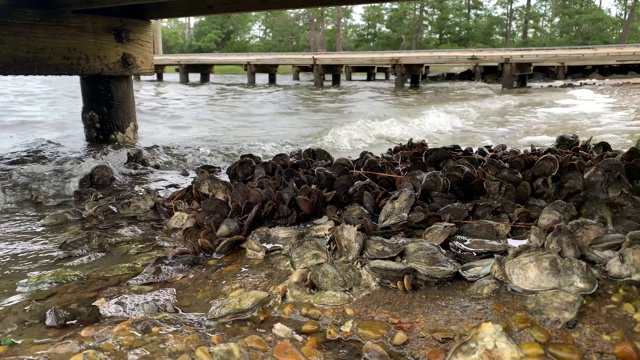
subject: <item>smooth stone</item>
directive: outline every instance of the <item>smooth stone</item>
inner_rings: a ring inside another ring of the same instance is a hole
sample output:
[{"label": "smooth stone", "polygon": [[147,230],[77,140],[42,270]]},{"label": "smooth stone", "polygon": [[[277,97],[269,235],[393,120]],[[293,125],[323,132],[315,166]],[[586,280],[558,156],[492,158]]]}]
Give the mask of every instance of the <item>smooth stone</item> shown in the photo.
[{"label": "smooth stone", "polygon": [[304,346],[301,348],[301,352],[305,355],[308,360],[322,360],[325,358],[324,357],[320,351],[316,349],[312,348],[308,346]]},{"label": "smooth stone", "polygon": [[327,340],[337,340],[340,336],[340,331],[337,326],[333,325],[332,325],[327,328],[326,335]]},{"label": "smooth stone", "polygon": [[447,358],[449,360],[474,360],[497,359],[521,359],[524,355],[523,351],[518,347],[506,333],[501,325],[488,322],[486,322],[473,329],[467,337],[457,342],[451,350]]},{"label": "smooth stone", "polygon": [[0,345],[0,355],[7,353],[9,350],[9,346],[5,345]]},{"label": "smooth stone", "polygon": [[[183,354],[176,360],[192,360],[192,359],[189,355],[185,354]],[[81,360],[80,358],[79,360]]]},{"label": "smooth stone", "polygon": [[511,317],[511,323],[513,324],[513,328],[518,332],[522,330],[526,329],[532,326],[534,324],[533,323],[532,319],[525,315],[515,315]]},{"label": "smooth stone", "polygon": [[95,328],[91,327],[86,327],[80,332],[80,336],[84,337],[88,337],[92,336],[96,334],[96,332]]},{"label": "smooth stone", "polygon": [[530,332],[532,336],[537,342],[541,343],[545,343],[549,341],[551,337],[550,333],[545,329],[539,326],[535,326],[530,329]]},{"label": "smooth stone", "polygon": [[103,360],[108,358],[103,354],[94,350],[87,350],[83,352],[78,354],[77,354],[70,358],[70,360]]},{"label": "smooth stone", "polygon": [[404,344],[408,339],[408,337],[403,331],[399,331],[394,337],[392,341],[392,344],[395,346],[400,346]]},{"label": "smooth stone", "polygon": [[363,340],[379,340],[387,333],[391,330],[391,326],[382,321],[372,320],[362,321],[357,324],[356,332],[359,337]]},{"label": "smooth stone", "polygon": [[320,324],[315,321],[311,320],[304,324],[301,329],[301,333],[305,334],[309,334],[317,332],[321,330],[321,328]]},{"label": "smooth stone", "polygon": [[260,351],[265,352],[269,350],[269,346],[267,344],[260,336],[256,335],[250,335],[243,340],[244,345],[248,348]]},{"label": "smooth stone", "polygon": [[229,343],[227,344],[222,344],[209,348],[210,354],[214,360],[244,360],[248,358],[247,352],[237,343]]},{"label": "smooth stone", "polygon": [[194,356],[195,356],[196,360],[212,360],[213,358],[206,347],[200,347],[196,349]]},{"label": "smooth stone", "polygon": [[390,360],[389,356],[383,348],[377,345],[370,341],[367,341],[363,347],[362,351],[364,359],[371,360]]},{"label": "smooth stone", "polygon": [[80,352],[81,348],[77,341],[69,340],[68,341],[64,341],[57,344],[56,344],[47,350],[48,353],[62,354],[75,353]]},{"label": "smooth stone", "polygon": [[519,344],[519,346],[522,350],[526,356],[545,356],[545,352],[544,348],[538,343],[534,342],[533,343],[529,343]]},{"label": "smooth stone", "polygon": [[306,360],[304,354],[295,347],[288,341],[285,340],[274,347],[273,352],[274,357],[278,360]]},{"label": "smooth stone", "polygon": [[611,353],[621,360],[636,360],[640,359],[640,351],[636,345],[632,341],[623,341],[616,344]]},{"label": "smooth stone", "polygon": [[427,354],[429,360],[445,360],[447,353],[445,350],[441,349],[431,349]]},{"label": "smooth stone", "polygon": [[584,357],[583,351],[573,345],[568,344],[556,343],[550,343],[547,347],[547,353],[552,357],[557,360],[582,360]]},{"label": "smooth stone", "polygon": [[310,309],[309,309],[306,315],[307,317],[315,320],[319,320],[323,314],[322,310],[318,308],[312,308]]}]

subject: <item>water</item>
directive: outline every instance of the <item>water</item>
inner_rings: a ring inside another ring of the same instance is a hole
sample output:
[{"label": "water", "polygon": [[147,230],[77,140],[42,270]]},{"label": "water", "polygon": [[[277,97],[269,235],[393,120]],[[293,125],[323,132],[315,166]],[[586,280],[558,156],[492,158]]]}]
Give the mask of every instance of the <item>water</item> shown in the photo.
[{"label": "water", "polygon": [[[637,107],[640,85],[614,86],[590,86],[572,89],[542,88],[502,94],[499,85],[465,82],[431,83],[417,90],[394,91],[392,81],[362,82],[346,82],[339,88],[312,89],[312,77],[302,76],[302,82],[292,82],[289,75],[280,75],[277,86],[245,86],[245,76],[213,75],[213,83],[180,85],[176,74],[165,74],[165,82],[158,83],[149,78],[134,83],[140,132],[139,146],[145,149],[161,170],[146,173],[123,168],[127,149],[120,147],[91,146],[86,144],[80,119],[81,104],[79,82],[76,77],[0,77],[0,190],[0,309],[25,299],[15,290],[15,283],[31,272],[53,269],[60,261],[55,258],[65,229],[47,230],[38,224],[45,215],[68,204],[79,178],[96,164],[107,162],[114,166],[120,178],[154,188],[166,193],[191,181],[177,174],[183,169],[192,170],[203,163],[226,167],[243,153],[253,153],[265,157],[311,146],[319,146],[338,156],[356,156],[364,149],[380,154],[395,143],[406,142],[409,138],[424,139],[434,146],[456,144],[467,146],[503,143],[518,147],[550,145],[558,133],[577,133],[584,139],[607,140],[616,148],[629,148],[640,136],[640,114]],[[265,85],[267,77],[258,75],[257,82]]]}]

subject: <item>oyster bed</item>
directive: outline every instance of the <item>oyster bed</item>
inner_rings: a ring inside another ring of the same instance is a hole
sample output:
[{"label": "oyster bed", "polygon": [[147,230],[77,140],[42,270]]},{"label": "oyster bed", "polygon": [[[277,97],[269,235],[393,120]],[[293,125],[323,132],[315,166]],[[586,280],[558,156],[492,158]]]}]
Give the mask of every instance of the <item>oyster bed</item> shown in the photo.
[{"label": "oyster bed", "polygon": [[[68,228],[59,246],[62,267],[21,280],[16,287],[31,300],[23,312],[10,308],[0,311],[0,329],[8,344],[0,345],[0,354],[15,357],[28,354],[66,358],[75,354],[91,358],[148,357],[322,359],[365,357],[369,359],[401,358],[448,359],[547,357],[559,359],[602,358],[634,359],[638,357],[640,302],[635,284],[640,280],[640,148],[617,151],[606,143],[581,142],[576,135],[560,135],[549,148],[511,149],[504,145],[464,149],[458,146],[431,148],[423,141],[399,145],[379,157],[364,151],[357,159],[335,158],[322,149],[308,149],[292,154],[279,154],[265,161],[254,155],[245,155],[226,170],[229,181],[222,180],[215,166],[200,166],[191,185],[162,198],[154,191],[122,184],[108,165],[97,166],[81,180],[74,196],[75,207],[52,214],[41,221],[46,226]],[[126,165],[135,168],[151,168],[151,163],[142,152],[133,152]],[[10,347],[11,339],[27,339]]]}]

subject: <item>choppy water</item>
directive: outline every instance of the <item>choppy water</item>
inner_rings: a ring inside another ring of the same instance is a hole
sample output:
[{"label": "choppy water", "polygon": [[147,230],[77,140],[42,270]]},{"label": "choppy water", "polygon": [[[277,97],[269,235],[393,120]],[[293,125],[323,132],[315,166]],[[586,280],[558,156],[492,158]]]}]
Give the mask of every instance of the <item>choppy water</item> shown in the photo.
[{"label": "choppy water", "polygon": [[[341,88],[312,89],[312,78],[303,76],[302,82],[292,82],[289,75],[279,76],[279,86],[245,86],[245,76],[213,76],[213,84],[179,85],[175,74],[166,74],[164,83],[158,83],[149,78],[135,84],[141,145],[162,168],[135,180],[160,189],[171,183],[184,184],[189,180],[176,174],[185,168],[190,170],[204,163],[225,166],[245,153],[268,156],[310,146],[321,146],[335,155],[355,156],[365,149],[378,153],[383,152],[395,142],[406,142],[407,138],[426,139],[430,144],[474,146],[491,143],[505,143],[511,146],[550,145],[558,133],[576,133],[583,137],[609,141],[616,148],[628,148],[640,137],[640,114],[637,103],[640,92],[640,85],[585,87],[574,89],[538,89],[502,94],[499,85],[463,82],[431,83],[418,90],[394,91],[392,82],[345,82]],[[31,271],[46,268],[52,261],[59,235],[41,227],[38,222],[57,205],[69,200],[80,176],[97,163],[110,162],[125,180],[134,173],[122,167],[127,149],[112,147],[95,147],[86,145],[80,118],[81,104],[79,82],[76,77],[0,77],[0,284],[0,306],[11,302],[10,297],[15,296],[15,282]],[[258,83],[266,83],[266,75],[258,78]]]}]

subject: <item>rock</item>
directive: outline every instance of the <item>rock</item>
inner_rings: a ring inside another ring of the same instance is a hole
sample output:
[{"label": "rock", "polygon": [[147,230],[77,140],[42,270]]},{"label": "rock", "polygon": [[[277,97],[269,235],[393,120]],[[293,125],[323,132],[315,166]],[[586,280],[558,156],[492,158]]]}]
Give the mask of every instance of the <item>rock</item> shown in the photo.
[{"label": "rock", "polygon": [[309,346],[306,345],[301,348],[301,352],[305,355],[308,360],[323,360],[324,358],[322,352],[317,349],[313,348]]},{"label": "rock", "polygon": [[312,298],[312,303],[317,306],[323,306],[336,307],[343,306],[349,304],[353,301],[353,297],[347,292],[335,291],[318,291]]},{"label": "rock", "polygon": [[165,227],[170,230],[175,229],[182,229],[186,227],[185,225],[190,216],[186,213],[184,212],[176,211],[173,216],[165,221]]},{"label": "rock", "polygon": [[30,292],[36,290],[44,290],[52,288],[59,285],[68,283],[86,278],[87,274],[71,269],[63,268],[59,269],[41,272],[26,279],[20,280],[17,284],[17,292]]},{"label": "rock", "polygon": [[465,293],[470,296],[483,298],[487,298],[494,294],[500,287],[500,285],[498,281],[494,279],[488,278],[484,278],[480,279],[475,282],[471,286]]},{"label": "rock", "polygon": [[523,315],[513,315],[510,320],[513,326],[514,330],[519,331],[530,327],[534,324],[533,323],[532,319],[527,316]]},{"label": "rock", "polygon": [[93,303],[99,309],[101,314],[106,317],[124,317],[128,318],[163,312],[176,312],[172,304],[176,303],[176,290],[172,288],[166,288],[144,294],[126,294],[107,301],[103,298]]},{"label": "rock", "polygon": [[195,352],[193,356],[197,359],[195,360],[212,360],[213,358],[206,347],[198,347]]},{"label": "rock", "polygon": [[392,341],[392,344],[395,346],[400,346],[404,344],[408,339],[408,336],[402,331],[398,331],[394,337]]},{"label": "rock", "polygon": [[543,347],[538,343],[525,343],[519,345],[525,355],[528,356],[540,357],[545,355],[545,351]]},{"label": "rock", "polygon": [[207,319],[219,321],[231,321],[231,320],[247,318],[254,315],[265,305],[270,301],[269,293],[262,291],[254,290],[250,290],[233,297],[220,299],[214,301],[211,308],[207,314]]},{"label": "rock", "polygon": [[44,226],[53,226],[67,223],[73,221],[82,220],[84,217],[81,211],[77,209],[66,209],[68,210],[63,210],[49,215],[44,218],[40,223]]},{"label": "rock", "polygon": [[306,334],[311,334],[319,331],[323,328],[315,321],[311,320],[304,324],[301,329],[301,333]]},{"label": "rock", "polygon": [[70,358],[70,360],[104,360],[108,359],[105,355],[101,353],[94,350],[87,350],[83,352],[78,354],[77,354]]},{"label": "rock", "polygon": [[278,360],[307,360],[305,356],[295,347],[287,340],[279,343],[274,347],[273,352],[274,357]]},{"label": "rock", "polygon": [[230,343],[226,344],[220,344],[208,349],[212,360],[244,360],[249,358],[249,356],[245,349],[242,348],[239,344],[235,343]]},{"label": "rock", "polygon": [[636,360],[640,359],[640,351],[633,341],[626,340],[616,344],[611,353],[621,360]]},{"label": "rock", "polygon": [[242,340],[242,342],[246,348],[260,351],[265,352],[269,350],[269,346],[267,344],[260,336],[256,335],[251,335]]},{"label": "rock", "polygon": [[45,317],[45,325],[51,327],[64,327],[68,321],[73,320],[70,313],[64,309],[60,309],[56,307],[52,307],[46,312]]},{"label": "rock", "polygon": [[573,345],[568,344],[554,343],[549,343],[547,346],[547,353],[555,359],[558,360],[582,360],[584,357],[582,350]]},{"label": "rock", "polygon": [[550,333],[545,329],[541,327],[537,326],[535,326],[530,329],[530,333],[533,338],[538,342],[543,344],[549,341],[551,337]]},{"label": "rock", "polygon": [[501,326],[490,322],[486,322],[472,330],[469,336],[454,345],[447,358],[449,360],[472,360],[495,359],[520,359],[524,357],[522,350],[510,339]]},{"label": "rock", "polygon": [[127,281],[127,285],[140,285],[171,280],[175,281],[187,275],[191,265],[195,265],[199,263],[200,259],[192,255],[185,255],[183,256],[175,256],[170,258],[166,256],[161,256],[157,258],[151,263],[137,276]]},{"label": "rock", "polygon": [[276,323],[273,327],[272,332],[274,335],[287,339],[292,338],[298,341],[302,341],[303,339],[300,335],[296,334],[294,330],[280,323]]},{"label": "rock", "polygon": [[241,246],[246,249],[246,257],[250,259],[263,259],[266,255],[266,248],[262,244],[260,240],[263,236],[268,239],[268,230],[264,229],[257,229],[250,234],[246,239],[246,240]]},{"label": "rock", "polygon": [[558,329],[568,322],[574,319],[584,299],[579,295],[556,290],[551,291],[546,291],[528,298],[526,302],[527,309],[539,320],[541,324]]},{"label": "rock", "polygon": [[392,329],[386,322],[375,320],[368,320],[368,321],[357,322],[356,331],[357,335],[363,340],[379,340],[387,333]]},{"label": "rock", "polygon": [[377,345],[370,341],[367,341],[363,347],[362,351],[364,359],[371,360],[390,360],[391,358],[383,348]]},{"label": "rock", "polygon": [[596,71],[597,72],[594,72],[589,75],[589,79],[596,80],[604,80],[605,77],[603,75]]},{"label": "rock", "polygon": [[74,340],[67,340],[56,344],[47,350],[47,353],[56,354],[64,354],[75,353],[80,352],[81,348],[78,342]]}]

